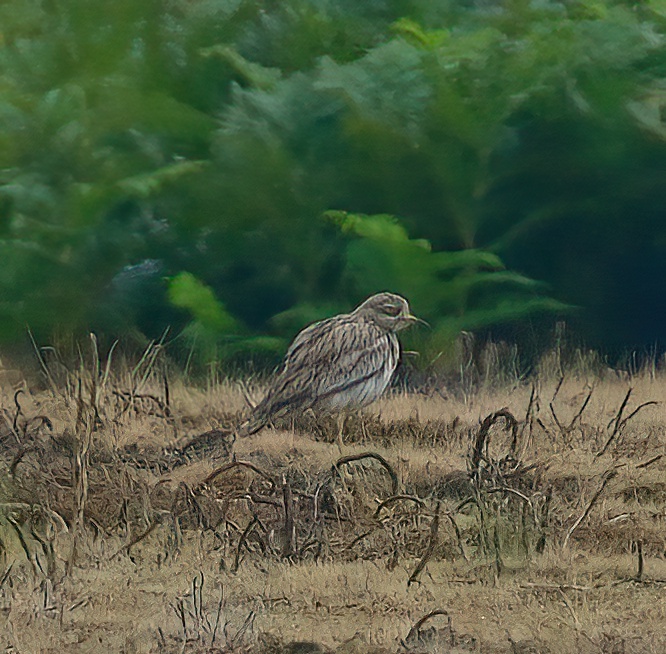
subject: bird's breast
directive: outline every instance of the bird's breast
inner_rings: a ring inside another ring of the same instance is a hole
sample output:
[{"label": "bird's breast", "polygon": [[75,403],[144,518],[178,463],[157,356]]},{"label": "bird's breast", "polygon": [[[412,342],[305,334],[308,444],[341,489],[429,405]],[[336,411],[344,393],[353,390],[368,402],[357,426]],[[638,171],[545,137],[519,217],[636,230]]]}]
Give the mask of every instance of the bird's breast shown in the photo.
[{"label": "bird's breast", "polygon": [[399,355],[399,347],[397,339],[394,334],[388,334],[382,347],[377,347],[377,356],[366,359],[362,359],[362,363],[346,371],[347,383],[343,382],[335,393],[331,393],[321,404],[327,408],[337,410],[349,407],[362,407],[375,401],[383,394],[389,384],[397,366]]}]

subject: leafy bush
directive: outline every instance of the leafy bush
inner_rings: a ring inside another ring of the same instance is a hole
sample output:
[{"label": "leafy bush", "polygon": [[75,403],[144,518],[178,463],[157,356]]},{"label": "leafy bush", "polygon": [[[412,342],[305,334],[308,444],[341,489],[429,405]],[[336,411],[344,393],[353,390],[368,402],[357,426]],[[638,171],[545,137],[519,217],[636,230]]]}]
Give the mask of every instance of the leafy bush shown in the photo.
[{"label": "leafy bush", "polygon": [[496,0],[492,2],[300,0],[260,4],[243,0],[208,0],[141,3],[119,0],[110,8],[80,0],[57,3],[11,0],[0,7],[0,111],[4,127],[0,139],[0,337],[10,343],[20,338],[27,322],[40,339],[91,329],[114,336],[131,332],[139,339],[156,337],[170,324],[207,343],[204,357],[233,358],[256,350],[272,358],[304,322],[350,307],[368,293],[389,288],[405,294],[434,327],[418,346],[434,354],[461,330],[531,323],[537,331],[548,323],[537,318],[576,304],[577,331],[594,343],[619,347],[653,342],[661,336],[666,235],[663,219],[665,15],[661,2]]}]

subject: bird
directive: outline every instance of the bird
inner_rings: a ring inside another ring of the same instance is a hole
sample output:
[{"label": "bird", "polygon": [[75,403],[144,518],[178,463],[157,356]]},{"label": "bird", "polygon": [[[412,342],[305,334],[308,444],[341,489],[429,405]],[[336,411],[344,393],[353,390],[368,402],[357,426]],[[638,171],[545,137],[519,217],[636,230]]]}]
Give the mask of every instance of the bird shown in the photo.
[{"label": "bird", "polygon": [[364,407],[379,398],[387,388],[398,364],[400,349],[397,333],[407,327],[422,320],[412,315],[406,299],[394,293],[382,292],[369,297],[349,313],[342,314],[311,324],[298,333],[289,347],[280,369],[264,397],[254,408],[251,415],[240,427],[239,436],[248,436],[259,431],[272,419],[283,414],[311,409],[338,412],[338,447],[342,453],[344,420],[347,411]]}]

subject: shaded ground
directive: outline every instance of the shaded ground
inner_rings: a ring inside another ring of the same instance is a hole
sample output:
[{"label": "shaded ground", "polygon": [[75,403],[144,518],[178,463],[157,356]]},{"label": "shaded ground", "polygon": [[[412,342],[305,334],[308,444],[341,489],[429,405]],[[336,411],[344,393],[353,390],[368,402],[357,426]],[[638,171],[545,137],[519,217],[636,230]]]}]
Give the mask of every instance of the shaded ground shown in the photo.
[{"label": "shaded ground", "polygon": [[334,420],[306,415],[232,444],[230,433],[244,409],[242,393],[231,385],[217,385],[205,392],[179,384],[166,385],[151,369],[118,375],[54,380],[51,390],[4,388],[0,469],[0,644],[9,652],[322,652],[653,652],[666,651],[666,509],[666,411],[660,403],[666,384],[661,378],[555,380],[485,389],[462,398],[398,394],[379,403],[368,415],[351,417],[346,428],[347,453],[341,458],[334,444]]}]

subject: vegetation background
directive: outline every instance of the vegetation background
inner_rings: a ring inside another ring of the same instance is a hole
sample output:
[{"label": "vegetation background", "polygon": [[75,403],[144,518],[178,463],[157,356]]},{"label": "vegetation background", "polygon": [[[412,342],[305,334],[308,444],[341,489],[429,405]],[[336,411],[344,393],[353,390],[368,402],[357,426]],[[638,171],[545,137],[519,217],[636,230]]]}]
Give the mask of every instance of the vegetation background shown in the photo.
[{"label": "vegetation background", "polygon": [[489,330],[536,349],[555,319],[564,316],[587,343],[614,353],[637,347],[663,347],[666,256],[665,0],[401,0],[265,0],[118,0],[114,2],[9,0],[0,6],[0,338],[9,345],[24,341],[26,324],[41,342],[68,343],[91,329],[108,341],[131,333],[138,347],[170,330],[181,351],[204,363],[252,357],[260,363],[273,362],[303,323],[348,308],[371,292],[389,289],[405,294],[434,329],[412,336],[426,366],[462,330]]},{"label": "vegetation background", "polygon": [[[0,444],[0,650],[8,652],[71,652],[289,654],[518,654],[662,654],[666,649],[666,459],[663,357],[666,316],[666,0],[113,0],[4,0],[0,5]],[[228,373],[271,366],[304,323],[343,310],[380,289],[401,292],[431,327],[405,334],[404,347],[418,351],[417,366],[458,366],[456,384],[446,389],[430,374],[414,393],[396,392],[346,423],[344,457],[331,445],[336,432],[331,416],[295,415],[250,438],[231,441],[260,385],[251,375],[233,384]],[[32,335],[41,382],[28,382],[24,366],[7,365],[4,354],[29,344]],[[622,371],[622,355],[637,350],[651,355]],[[194,385],[187,371],[222,371]],[[609,358],[576,347],[581,341]]]}]

